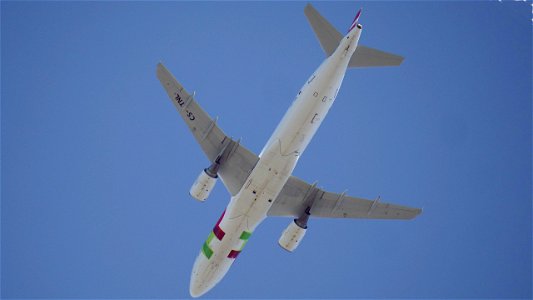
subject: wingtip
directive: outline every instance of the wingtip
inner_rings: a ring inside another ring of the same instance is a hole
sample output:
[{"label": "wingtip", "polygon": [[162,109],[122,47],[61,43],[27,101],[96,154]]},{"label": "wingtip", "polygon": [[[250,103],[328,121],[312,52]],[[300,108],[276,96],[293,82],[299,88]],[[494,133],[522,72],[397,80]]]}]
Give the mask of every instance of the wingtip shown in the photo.
[{"label": "wingtip", "polygon": [[419,215],[423,213],[424,209],[424,207],[420,208],[419,209],[418,215],[419,213]]},{"label": "wingtip", "polygon": [[307,4],[304,8],[304,14],[308,15],[309,14],[316,10],[311,3],[307,3]]}]

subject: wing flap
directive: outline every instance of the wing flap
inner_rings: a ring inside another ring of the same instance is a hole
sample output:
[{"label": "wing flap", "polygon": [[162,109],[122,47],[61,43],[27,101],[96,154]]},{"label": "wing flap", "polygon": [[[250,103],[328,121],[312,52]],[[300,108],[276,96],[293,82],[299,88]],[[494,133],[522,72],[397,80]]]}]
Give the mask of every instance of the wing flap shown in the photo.
[{"label": "wing flap", "polygon": [[307,202],[305,199],[312,187],[312,186],[294,176],[290,176],[287,182],[282,189],[267,214],[267,215],[272,216],[297,217],[305,210]]},{"label": "wing flap", "polygon": [[234,151],[221,166],[218,172],[219,175],[224,184],[232,196],[236,195],[240,190],[253,169],[257,163],[259,159],[256,155],[237,142],[236,143],[236,147]]}]

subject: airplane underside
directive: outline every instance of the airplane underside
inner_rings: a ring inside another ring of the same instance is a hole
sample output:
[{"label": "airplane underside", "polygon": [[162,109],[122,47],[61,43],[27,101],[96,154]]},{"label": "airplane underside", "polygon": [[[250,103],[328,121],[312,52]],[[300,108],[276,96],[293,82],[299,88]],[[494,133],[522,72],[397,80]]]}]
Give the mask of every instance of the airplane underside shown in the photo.
[{"label": "airplane underside", "polygon": [[347,68],[365,66],[389,66],[402,64],[403,57],[358,45],[362,27],[358,22],[361,10],[358,12],[347,35],[343,36],[309,4],[305,7],[305,13],[327,56],[325,60],[304,84],[293,103],[258,156],[224,133],[194,99],[162,64],[158,64],[157,75],[170,98],[209,160],[211,164],[201,172],[191,188],[190,195],[200,201],[206,201],[219,176],[231,196],[230,202],[204,243],[194,263],[190,284],[190,294],[194,297],[201,296],[212,288],[222,279],[245,246],[256,228],[267,216],[285,216],[294,218],[281,236],[279,243],[282,248],[292,252],[297,248],[306,232],[308,217],[387,219],[411,219],[421,213],[420,209],[375,201],[325,191],[292,175],[299,158],[310,142],[335,100]]}]

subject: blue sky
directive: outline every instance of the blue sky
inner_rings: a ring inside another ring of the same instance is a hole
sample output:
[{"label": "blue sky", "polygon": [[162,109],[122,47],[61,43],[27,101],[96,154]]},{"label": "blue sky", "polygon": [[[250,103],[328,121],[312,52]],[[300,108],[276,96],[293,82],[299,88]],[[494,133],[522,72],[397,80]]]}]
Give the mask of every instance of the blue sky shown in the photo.
[{"label": "blue sky", "polygon": [[[74,2],[1,2],[1,179],[1,282],[2,298],[188,298],[189,275],[198,250],[230,198],[220,183],[206,203],[197,203],[187,193],[198,173],[208,164],[154,75],[156,63],[162,61],[189,91],[197,90],[197,99],[227,133],[242,140],[249,149],[259,152],[308,76],[325,57],[302,12],[306,2]],[[216,298],[531,298],[532,264],[531,114],[532,110],[532,28],[530,2],[317,2],[313,5],[343,33],[348,28],[358,7],[363,7],[361,44],[404,55],[405,63],[399,68],[356,69],[348,71],[336,102],[296,168],[295,175],[329,190],[369,198],[424,208],[423,214],[411,222],[311,219],[305,239],[296,251],[289,255],[276,244],[281,233],[291,220],[271,217],[259,227],[223,281],[205,296]]]}]

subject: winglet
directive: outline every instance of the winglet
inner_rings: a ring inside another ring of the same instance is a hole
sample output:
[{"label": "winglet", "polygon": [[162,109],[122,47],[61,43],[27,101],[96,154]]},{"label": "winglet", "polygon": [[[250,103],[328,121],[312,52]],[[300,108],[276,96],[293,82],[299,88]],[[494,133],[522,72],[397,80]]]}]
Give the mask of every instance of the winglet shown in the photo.
[{"label": "winglet", "polygon": [[362,7],[361,9],[359,9],[355,16],[353,21],[348,31],[349,33],[358,23],[358,21],[362,11]]}]

